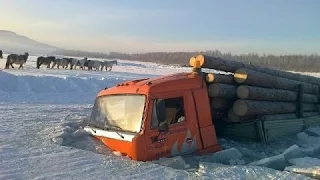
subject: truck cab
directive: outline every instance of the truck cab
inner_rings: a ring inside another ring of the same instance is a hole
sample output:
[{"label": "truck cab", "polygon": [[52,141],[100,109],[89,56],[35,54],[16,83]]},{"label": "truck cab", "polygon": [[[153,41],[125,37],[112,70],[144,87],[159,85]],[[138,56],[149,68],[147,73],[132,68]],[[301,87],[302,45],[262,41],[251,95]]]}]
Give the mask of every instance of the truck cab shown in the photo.
[{"label": "truck cab", "polygon": [[122,155],[127,156],[134,160],[143,161],[149,161],[158,159],[161,157],[169,157],[186,154],[197,153],[199,154],[215,152],[221,150],[221,148],[217,141],[216,132],[212,119],[210,104],[206,83],[201,74],[194,72],[188,73],[180,73],[154,78],[136,80],[120,83],[113,87],[104,89],[98,93],[93,108],[88,124],[84,129],[92,135],[97,138],[113,151],[119,151]]}]

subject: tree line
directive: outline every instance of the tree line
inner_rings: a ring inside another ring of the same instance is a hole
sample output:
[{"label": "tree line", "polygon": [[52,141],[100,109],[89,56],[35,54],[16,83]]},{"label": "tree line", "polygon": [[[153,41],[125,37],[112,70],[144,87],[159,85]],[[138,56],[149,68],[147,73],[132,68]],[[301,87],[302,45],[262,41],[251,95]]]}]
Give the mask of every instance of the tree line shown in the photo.
[{"label": "tree line", "polygon": [[277,55],[267,54],[259,55],[256,53],[241,54],[223,53],[217,50],[202,51],[186,52],[159,52],[137,53],[130,54],[126,53],[115,52],[105,53],[95,52],[91,52],[72,50],[58,50],[53,53],[66,56],[87,57],[97,58],[114,59],[121,59],[148,62],[153,62],[163,64],[174,64],[182,66],[189,66],[189,59],[193,56],[200,54],[203,54],[241,62],[254,64],[255,65],[270,67],[282,70],[294,71],[305,72],[319,72],[320,68],[320,57],[318,54],[304,55]]}]

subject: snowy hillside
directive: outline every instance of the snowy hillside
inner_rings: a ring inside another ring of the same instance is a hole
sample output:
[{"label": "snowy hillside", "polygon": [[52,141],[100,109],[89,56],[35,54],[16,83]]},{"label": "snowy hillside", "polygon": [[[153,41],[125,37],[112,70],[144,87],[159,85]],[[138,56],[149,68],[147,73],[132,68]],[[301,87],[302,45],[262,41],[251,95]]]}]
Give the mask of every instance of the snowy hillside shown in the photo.
[{"label": "snowy hillside", "polygon": [[23,36],[11,31],[4,30],[0,30],[0,46],[2,51],[9,53],[20,53],[29,52],[30,54],[35,53],[50,53],[60,48],[55,47],[42,43],[38,42],[27,37]]},{"label": "snowy hillside", "polygon": [[132,161],[126,157],[119,157],[116,152],[112,152],[100,143],[89,136],[82,129],[85,120],[90,115],[91,107],[97,92],[106,87],[110,87],[122,81],[133,79],[151,77],[179,72],[189,72],[190,68],[185,68],[160,65],[152,63],[144,63],[128,61],[119,61],[118,65],[114,65],[112,72],[100,71],[96,72],[80,70],[35,68],[36,57],[30,56],[24,69],[4,69],[6,53],[4,59],[0,59],[0,117],[2,124],[0,128],[0,179],[119,179],[289,179],[310,179],[306,176],[294,173],[298,171],[316,169],[320,166],[320,128],[313,128],[306,132],[288,137],[282,138],[268,144],[262,144],[253,142],[237,141],[222,138],[218,140],[226,150],[221,152],[200,157],[196,156],[178,157],[149,162],[140,162]]}]

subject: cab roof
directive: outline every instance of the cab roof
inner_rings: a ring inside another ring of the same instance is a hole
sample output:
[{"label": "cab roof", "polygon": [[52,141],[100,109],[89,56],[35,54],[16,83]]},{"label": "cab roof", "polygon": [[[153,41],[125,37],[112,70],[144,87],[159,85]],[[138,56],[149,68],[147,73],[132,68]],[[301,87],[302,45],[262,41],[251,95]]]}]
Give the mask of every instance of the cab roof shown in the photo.
[{"label": "cab roof", "polygon": [[101,91],[97,96],[101,96],[111,94],[124,94],[128,93],[141,94],[152,94],[164,92],[176,91],[189,89],[200,88],[205,84],[201,76],[197,74],[192,72],[193,73],[179,73],[162,76],[153,78],[141,79],[133,80],[120,83],[115,86]]}]

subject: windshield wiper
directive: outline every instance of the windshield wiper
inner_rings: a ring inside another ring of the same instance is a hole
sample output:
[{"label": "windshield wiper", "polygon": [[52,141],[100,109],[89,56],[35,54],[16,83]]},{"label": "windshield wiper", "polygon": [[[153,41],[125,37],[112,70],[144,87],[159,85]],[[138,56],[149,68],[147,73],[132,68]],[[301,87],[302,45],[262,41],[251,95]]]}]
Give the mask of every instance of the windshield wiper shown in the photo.
[{"label": "windshield wiper", "polygon": [[[120,127],[115,125],[105,125],[105,127],[107,130],[115,128],[122,130],[124,130]],[[124,136],[117,131],[115,131],[123,140],[124,138]]]}]

